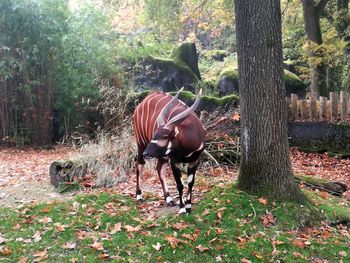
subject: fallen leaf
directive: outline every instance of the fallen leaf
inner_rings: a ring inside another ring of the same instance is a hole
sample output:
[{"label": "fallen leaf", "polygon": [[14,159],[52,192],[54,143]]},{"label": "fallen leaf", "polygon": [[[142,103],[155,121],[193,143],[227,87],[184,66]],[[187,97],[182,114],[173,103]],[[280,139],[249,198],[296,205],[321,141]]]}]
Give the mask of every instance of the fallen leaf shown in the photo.
[{"label": "fallen leaf", "polygon": [[260,198],[259,197],[258,202],[263,205],[267,205],[268,201],[267,200],[263,198]]},{"label": "fallen leaf", "polygon": [[237,239],[239,242],[239,243],[243,244],[247,242],[247,239],[242,237],[237,237]]},{"label": "fallen leaf", "polygon": [[61,247],[64,249],[68,249],[72,250],[76,248],[76,243],[68,242],[64,243]]},{"label": "fallen leaf", "polygon": [[54,224],[55,226],[55,230],[59,232],[64,232],[65,230],[65,225],[61,225],[60,223],[56,223]]},{"label": "fallen leaf", "polygon": [[292,245],[302,248],[305,248],[307,246],[304,241],[303,241],[299,239],[295,239],[291,241]]},{"label": "fallen leaf", "polygon": [[240,120],[240,116],[239,113],[234,113],[232,116],[232,120],[235,121],[239,121]]},{"label": "fallen leaf", "polygon": [[339,251],[339,255],[342,257],[347,257],[347,253],[344,251]]},{"label": "fallen leaf", "polygon": [[104,249],[103,246],[103,244],[95,240],[93,244],[89,245],[91,247],[94,249],[99,251]]},{"label": "fallen leaf", "polygon": [[152,245],[152,246],[155,250],[160,251],[162,246],[158,241],[156,245]]},{"label": "fallen leaf", "polygon": [[245,263],[252,263],[252,261],[245,258],[244,258],[240,260],[242,261],[240,262]]},{"label": "fallen leaf", "polygon": [[265,227],[269,227],[273,225],[275,225],[275,219],[271,212],[266,211],[265,214],[266,215],[261,216],[260,219]]},{"label": "fallen leaf", "polygon": [[196,246],[197,249],[202,252],[208,251],[210,249],[207,247],[205,247],[200,244],[201,245]]},{"label": "fallen leaf", "polygon": [[6,239],[0,236],[0,244],[2,244],[6,242]]},{"label": "fallen leaf", "polygon": [[189,224],[184,222],[180,222],[173,224],[172,227],[178,230],[182,230],[189,227]]},{"label": "fallen leaf", "polygon": [[127,232],[137,232],[141,229],[141,225],[139,225],[135,227],[129,225],[125,225],[124,228],[125,228]]},{"label": "fallen leaf", "polygon": [[109,255],[106,253],[100,253],[98,256],[99,259],[101,260],[105,260],[109,258]]},{"label": "fallen leaf", "polygon": [[42,232],[38,231],[32,236],[32,237],[34,241],[34,242],[38,242],[42,239],[41,234],[42,236]]},{"label": "fallen leaf", "polygon": [[26,263],[28,260],[28,258],[23,256],[22,256],[18,259],[18,263]]},{"label": "fallen leaf", "polygon": [[119,222],[115,224],[111,231],[111,234],[114,234],[121,231],[122,225],[122,224],[123,223]]},{"label": "fallen leaf", "polygon": [[202,216],[204,216],[210,213],[210,210],[209,209],[205,209],[202,214]]},{"label": "fallen leaf", "polygon": [[39,222],[45,224],[52,222],[52,218],[48,217],[44,216],[46,217],[44,217],[40,219],[38,219]]},{"label": "fallen leaf", "polygon": [[215,228],[215,232],[220,235],[221,234],[225,233],[224,232],[224,229],[222,228]]},{"label": "fallen leaf", "polygon": [[12,253],[12,251],[6,246],[0,246],[0,255],[5,256],[11,255]]},{"label": "fallen leaf", "polygon": [[178,243],[184,243],[190,245],[187,241],[180,239],[177,238],[173,236],[165,236],[165,240],[167,240],[168,241],[170,245],[173,249],[177,247]]},{"label": "fallen leaf", "polygon": [[216,262],[223,262],[222,258],[219,254],[219,256],[215,257]]},{"label": "fallen leaf", "polygon": [[253,252],[253,255],[257,258],[261,260],[263,259],[263,257],[260,253],[256,252]]},{"label": "fallen leaf", "polygon": [[40,212],[45,213],[47,213],[51,211],[52,207],[48,206],[40,210]]},{"label": "fallen leaf", "polygon": [[32,255],[36,258],[32,261],[34,262],[37,262],[42,261],[42,260],[47,258],[48,256],[47,250],[45,248],[45,250],[37,252],[38,253],[36,253]]}]

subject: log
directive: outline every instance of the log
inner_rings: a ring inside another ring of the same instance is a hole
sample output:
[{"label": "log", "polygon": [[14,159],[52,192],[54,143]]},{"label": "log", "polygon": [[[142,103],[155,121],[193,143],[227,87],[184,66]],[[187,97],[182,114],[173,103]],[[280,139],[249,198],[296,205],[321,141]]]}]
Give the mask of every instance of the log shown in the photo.
[{"label": "log", "polygon": [[296,181],[300,183],[313,190],[318,189],[316,190],[324,191],[332,195],[339,196],[340,196],[345,192],[347,191],[348,187],[345,183],[339,182],[325,182],[313,180],[311,177],[309,181],[306,177],[295,177]]},{"label": "log", "polygon": [[51,164],[49,169],[50,181],[53,186],[57,188],[61,183],[70,182],[72,182],[74,179],[83,177],[86,173],[86,166],[84,166],[71,160],[59,160],[61,161],[56,161]]}]

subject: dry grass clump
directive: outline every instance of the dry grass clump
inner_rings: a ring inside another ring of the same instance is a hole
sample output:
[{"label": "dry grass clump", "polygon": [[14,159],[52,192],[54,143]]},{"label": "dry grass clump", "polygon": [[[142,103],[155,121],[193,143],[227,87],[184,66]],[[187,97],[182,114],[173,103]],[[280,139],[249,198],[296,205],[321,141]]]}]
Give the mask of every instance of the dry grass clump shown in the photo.
[{"label": "dry grass clump", "polygon": [[84,167],[85,173],[85,177],[92,177],[93,181],[92,185],[95,187],[110,187],[115,185],[119,182],[125,181],[128,173],[132,167],[134,162],[134,158],[136,155],[136,147],[131,126],[125,126],[118,134],[114,135],[102,132],[93,140],[91,140],[86,143],[81,144],[79,155],[71,158],[77,167]]}]

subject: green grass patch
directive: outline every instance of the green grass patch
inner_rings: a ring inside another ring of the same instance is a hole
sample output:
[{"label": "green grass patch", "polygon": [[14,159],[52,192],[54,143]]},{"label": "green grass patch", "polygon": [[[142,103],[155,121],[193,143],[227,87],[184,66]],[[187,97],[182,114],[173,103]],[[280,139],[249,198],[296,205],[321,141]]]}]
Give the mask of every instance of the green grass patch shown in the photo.
[{"label": "green grass patch", "polygon": [[[315,259],[323,259],[333,262],[346,261],[350,260],[350,240],[349,229],[340,225],[332,227],[320,220],[327,220],[331,222],[341,219],[349,219],[349,202],[341,204],[337,198],[323,198],[315,193],[306,192],[313,205],[307,206],[297,205],[293,203],[281,203],[249,195],[238,190],[234,184],[223,188],[215,188],[210,192],[195,206],[192,214],[183,216],[171,215],[154,220],[147,220],[148,215],[140,214],[136,202],[129,197],[105,193],[79,196],[73,201],[61,203],[56,202],[23,207],[15,210],[6,208],[0,209],[0,249],[1,253],[0,262],[18,262],[25,259],[29,262],[37,261],[56,262],[96,262],[102,260],[113,262],[239,262],[244,259],[254,262],[309,262]],[[308,227],[306,223],[319,221],[317,226]],[[316,215],[317,220],[309,220]]]}]

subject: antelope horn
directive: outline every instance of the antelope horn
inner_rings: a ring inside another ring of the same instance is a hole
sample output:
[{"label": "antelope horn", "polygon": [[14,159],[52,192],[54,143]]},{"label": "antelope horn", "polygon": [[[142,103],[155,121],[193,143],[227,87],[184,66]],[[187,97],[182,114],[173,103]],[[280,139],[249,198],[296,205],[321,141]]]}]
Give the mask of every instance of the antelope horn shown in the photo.
[{"label": "antelope horn", "polygon": [[157,118],[157,125],[164,125],[165,123],[165,117],[171,109],[173,106],[178,97],[180,92],[185,88],[183,86],[177,93],[163,108],[159,114]]},{"label": "antelope horn", "polygon": [[185,118],[190,114],[196,110],[199,105],[202,93],[202,88],[197,95],[196,99],[192,106],[184,111],[173,117],[173,118],[166,124],[169,125]]}]

